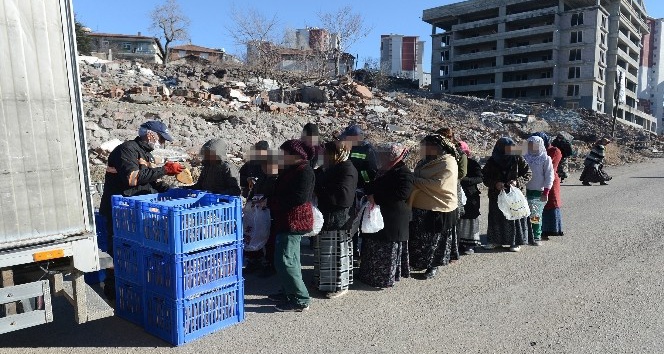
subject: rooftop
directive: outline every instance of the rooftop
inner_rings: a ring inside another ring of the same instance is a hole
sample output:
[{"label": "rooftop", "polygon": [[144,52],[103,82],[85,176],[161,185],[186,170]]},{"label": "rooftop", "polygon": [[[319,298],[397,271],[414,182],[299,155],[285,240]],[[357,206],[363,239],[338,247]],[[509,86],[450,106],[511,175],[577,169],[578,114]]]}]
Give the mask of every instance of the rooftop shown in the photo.
[{"label": "rooftop", "polygon": [[214,49],[196,45],[190,44],[185,44],[187,45],[183,45],[171,47],[171,50],[180,50],[196,52],[214,53],[216,54],[220,53],[224,53],[224,51],[218,49]]}]

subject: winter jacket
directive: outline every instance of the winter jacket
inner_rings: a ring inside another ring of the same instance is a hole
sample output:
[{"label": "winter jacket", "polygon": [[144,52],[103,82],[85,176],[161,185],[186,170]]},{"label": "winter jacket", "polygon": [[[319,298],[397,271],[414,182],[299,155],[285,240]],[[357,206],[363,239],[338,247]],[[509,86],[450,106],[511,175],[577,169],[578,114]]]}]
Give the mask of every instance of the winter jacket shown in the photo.
[{"label": "winter jacket", "polygon": [[440,212],[450,212],[458,209],[458,199],[457,188],[459,167],[456,161],[452,155],[445,155],[431,161],[420,161],[416,167],[414,173],[414,189],[408,202],[415,208]]},{"label": "winter jacket", "polygon": [[251,178],[260,179],[266,176],[265,172],[264,172],[262,167],[263,161],[248,161],[240,168],[239,173],[239,184],[242,192],[242,196],[248,197],[249,193],[249,184],[248,180]]},{"label": "winter jacket", "polygon": [[278,177],[275,175],[266,175],[259,177],[250,193],[249,192],[248,198],[250,200],[257,196],[261,196],[264,198],[269,199],[274,194],[274,190],[276,186],[276,182]]},{"label": "winter jacket", "polygon": [[501,190],[496,189],[496,185],[499,181],[505,183],[505,187],[511,187],[507,184],[512,180],[516,181],[516,188],[519,188],[524,195],[526,194],[526,185],[532,177],[532,173],[525,159],[521,156],[513,156],[510,161],[503,165],[496,162],[493,157],[489,158],[486,164],[482,170],[483,180],[484,184],[490,189],[488,193],[490,199],[496,200],[501,191]]},{"label": "winter jacket", "polygon": [[110,220],[112,217],[112,195],[121,195],[127,197],[167,191],[168,187],[164,185],[156,182],[165,175],[165,171],[163,167],[156,167],[154,158],[151,153],[152,148],[138,136],[136,139],[123,143],[114,149],[109,156],[105,177],[104,190],[102,196],[100,207],[100,214]]},{"label": "winter jacket", "polygon": [[352,148],[350,155],[350,160],[358,172],[358,188],[363,188],[374,179],[377,173],[377,161],[374,149],[368,142],[365,141],[360,143],[361,144]]},{"label": "winter jacket", "polygon": [[478,187],[483,181],[482,169],[480,163],[476,160],[472,158],[468,158],[468,164],[467,175],[461,180],[461,184],[467,199],[466,205],[464,207],[465,213],[462,218],[465,219],[476,219],[481,215],[480,212],[481,193]]},{"label": "winter jacket", "polygon": [[409,236],[409,223],[412,217],[412,210],[407,201],[412,193],[414,186],[414,178],[413,174],[403,162],[399,162],[393,169],[378,177],[366,187],[366,195],[373,195],[376,204],[380,206],[384,222],[384,229],[374,234],[363,234],[363,237],[367,237],[386,242],[403,242],[408,240]]},{"label": "winter jacket", "polygon": [[556,173],[552,163],[551,159],[547,154],[546,161],[539,165],[529,166],[532,173],[532,176],[530,180],[526,185],[526,190],[540,191],[544,191],[548,192],[553,185]]},{"label": "winter jacket", "polygon": [[308,161],[296,165],[288,167],[280,173],[277,179],[272,197],[268,199],[268,207],[270,208],[272,219],[272,231],[276,234],[289,232],[288,214],[295,208],[312,200],[315,183],[315,177],[314,172]]},{"label": "winter jacket", "polygon": [[[561,197],[560,190],[561,179],[557,172],[556,172],[554,182],[548,196],[548,201],[544,208],[547,210],[555,209],[562,206],[562,201]],[[554,171],[557,171],[560,163],[562,159],[562,153],[557,147],[552,146],[547,149],[547,154],[552,160]]]},{"label": "winter jacket", "polygon": [[320,168],[316,174],[316,186],[315,190],[318,201],[318,207],[324,217],[325,222],[324,226],[324,230],[336,230],[345,229],[349,222],[351,217],[350,212],[351,208],[354,204],[358,180],[358,172],[350,161],[345,161],[327,168]]},{"label": "winter jacket", "polygon": [[223,161],[212,161],[212,162],[204,164],[200,176],[195,184],[189,188],[207,191],[212,193],[225,195],[240,196],[241,192],[238,179],[240,179],[237,167],[230,163]]},{"label": "winter jacket", "polygon": [[605,156],[605,146],[600,144],[596,144],[587,156],[584,162],[584,166],[589,167],[596,167],[603,164]]}]

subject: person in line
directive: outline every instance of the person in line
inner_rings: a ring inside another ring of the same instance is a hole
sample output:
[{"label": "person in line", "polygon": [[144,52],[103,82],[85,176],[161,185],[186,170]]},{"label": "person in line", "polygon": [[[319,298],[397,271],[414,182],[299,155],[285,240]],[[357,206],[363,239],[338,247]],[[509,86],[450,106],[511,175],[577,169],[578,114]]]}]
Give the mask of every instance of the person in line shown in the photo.
[{"label": "person in line", "polygon": [[604,171],[604,163],[606,146],[610,143],[610,139],[604,138],[598,141],[587,156],[584,162],[584,169],[581,175],[580,180],[584,186],[591,186],[591,183],[599,183],[603,186],[608,185],[608,182],[613,178]]},{"label": "person in line", "polygon": [[532,234],[532,230],[528,217],[513,221],[507,219],[498,206],[498,197],[501,191],[511,188],[519,188],[525,196],[525,186],[533,176],[525,160],[522,156],[514,154],[512,150],[516,144],[510,137],[503,137],[497,141],[492,153],[482,171],[484,184],[488,187],[489,207],[487,236],[488,242],[485,249],[494,249],[498,247],[509,247],[509,251],[516,252],[520,251],[520,246],[527,244]]},{"label": "person in line", "polygon": [[307,123],[303,128],[301,135],[301,141],[313,149],[314,153],[310,160],[311,168],[317,169],[321,166],[323,162],[322,157],[323,149],[321,145],[320,134],[318,125],[313,123]]},{"label": "person in line", "polygon": [[413,216],[410,226],[410,235],[408,246],[411,269],[416,270],[426,270],[424,275],[427,280],[435,277],[439,266],[444,266],[449,264],[451,256],[452,234],[456,221],[458,205],[457,183],[458,179],[457,150],[454,142],[438,134],[434,134],[424,138],[420,144],[421,158],[414,170],[414,189],[409,201],[413,208]]},{"label": "person in line", "polygon": [[[139,127],[138,135],[135,139],[122,143],[113,150],[109,156],[100,208],[100,215],[104,216],[107,221],[106,226],[108,247],[108,251],[113,257],[112,195],[119,195],[127,197],[164,192],[170,187],[158,182],[165,175],[175,176],[183,171],[184,167],[176,162],[167,162],[163,167],[157,167],[151,151],[163,147],[167,141],[174,141],[165,123],[158,121],[147,121]],[[111,268],[107,269],[104,290],[106,297],[111,300],[115,299],[115,281],[114,272]]]},{"label": "person in line", "polygon": [[243,197],[248,198],[251,191],[257,181],[265,176],[265,164],[270,148],[268,141],[258,141],[253,147],[250,158],[239,170],[240,178],[240,186]]},{"label": "person in line", "polygon": [[359,273],[361,281],[375,288],[388,288],[393,286],[400,278],[409,276],[408,255],[407,243],[409,236],[409,227],[412,211],[408,201],[413,189],[413,174],[403,161],[407,155],[408,151],[404,145],[399,143],[383,143],[376,147],[379,171],[375,180],[366,186],[366,191],[368,202],[379,206],[384,222],[384,228],[376,233],[362,235],[362,259]]},{"label": "person in line", "polygon": [[565,132],[560,132],[556,137],[551,143],[552,146],[558,148],[561,153],[561,160],[556,171],[557,171],[561,183],[569,177],[569,159],[576,154],[575,153],[572,144],[573,137]]},{"label": "person in line", "polygon": [[235,196],[240,196],[241,192],[240,185],[240,177],[237,167],[232,163],[227,160],[227,144],[221,139],[211,139],[202,146],[200,153],[202,160],[202,169],[201,174],[196,183],[189,188],[197,190],[209,191],[210,193]]},{"label": "person in line", "polygon": [[[466,176],[467,172],[468,161],[467,157],[463,152],[460,143],[460,141],[455,138],[455,134],[451,128],[441,128],[436,133],[445,137],[454,143],[457,150],[458,179],[457,188],[457,194],[462,196],[463,190],[460,181]],[[461,255],[460,243],[457,227],[455,224],[452,234],[452,239],[451,262],[455,262],[459,260]],[[458,198],[458,207],[456,216],[457,224],[461,219],[461,218],[465,213],[465,207],[462,201],[462,198]]]},{"label": "person in line", "polygon": [[[352,124],[347,127],[338,138],[342,142],[351,147],[350,160],[358,172],[358,189],[356,193],[356,202],[355,204],[356,212],[360,205],[360,201],[365,195],[365,188],[376,176],[378,171],[376,154],[372,145],[365,139],[365,135],[361,128],[356,124]],[[360,263],[360,238],[359,233],[356,229],[356,225],[352,228],[353,238],[353,258],[356,266]]]},{"label": "person in line", "polygon": [[300,246],[302,238],[301,228],[313,229],[313,216],[311,205],[315,184],[315,177],[310,161],[314,152],[312,148],[299,140],[290,140],[279,146],[283,153],[283,168],[280,172],[275,187],[273,197],[268,200],[268,204],[273,221],[272,228],[276,234],[275,253],[275,266],[282,292],[268,296],[271,301],[278,302],[276,309],[283,312],[299,312],[309,309],[310,297],[302,277],[300,254]]},{"label": "person in line", "polygon": [[[270,199],[273,198],[279,171],[279,157],[277,153],[269,150],[264,166],[264,171],[265,175],[257,180],[249,195],[249,200],[254,200],[267,208],[269,204]],[[275,230],[271,228],[269,237],[264,249],[264,257],[263,270],[258,276],[264,278],[270,277],[276,274],[274,263],[276,236]],[[253,257],[261,258],[262,254],[259,253],[250,255]]]},{"label": "person in line", "polygon": [[[560,210],[562,203],[560,188],[562,177],[558,174],[562,171],[560,165],[563,158],[563,154],[560,149],[552,144],[549,145],[550,138],[546,133],[541,132],[535,134],[543,139],[547,149],[547,155],[551,158],[553,167],[555,174],[553,185],[548,195],[548,200],[543,212],[541,221],[542,231],[542,240],[548,240],[550,236],[563,236],[562,225],[562,218]],[[559,135],[556,139],[562,136]]]},{"label": "person in line", "polygon": [[315,239],[314,253],[315,257],[314,278],[320,291],[325,292],[328,298],[334,298],[345,294],[352,283],[352,237],[350,231],[352,219],[355,215],[353,208],[358,178],[357,170],[349,160],[350,150],[342,141],[324,143],[324,165],[316,175],[316,194],[318,202],[318,207],[324,218],[324,224],[321,232]]},{"label": "person in line", "polygon": [[547,153],[544,140],[539,136],[532,135],[528,140],[528,150],[524,157],[532,173],[532,177],[526,185],[526,197],[531,207],[531,224],[534,238],[530,240],[532,245],[537,246],[541,246],[542,230],[542,214],[544,206],[548,201],[549,192],[553,186],[555,175],[555,171],[551,159]]},{"label": "person in line", "polygon": [[480,245],[480,226],[479,221],[480,211],[481,193],[478,187],[483,181],[482,168],[478,160],[473,157],[469,145],[461,140],[460,145],[461,149],[467,157],[467,173],[465,177],[461,179],[461,185],[466,196],[466,202],[463,215],[457,224],[457,232],[459,239],[461,253],[466,255],[473,254],[476,247]]}]

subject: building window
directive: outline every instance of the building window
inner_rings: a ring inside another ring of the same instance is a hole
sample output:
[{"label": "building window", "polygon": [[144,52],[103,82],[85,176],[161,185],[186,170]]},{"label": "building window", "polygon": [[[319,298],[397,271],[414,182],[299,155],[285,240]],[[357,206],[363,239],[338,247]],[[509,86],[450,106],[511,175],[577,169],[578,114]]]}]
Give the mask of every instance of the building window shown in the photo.
[{"label": "building window", "polygon": [[548,72],[543,72],[541,73],[541,77],[542,79],[551,78],[552,76],[552,72],[550,71],[546,71]]},{"label": "building window", "polygon": [[569,68],[568,77],[570,79],[574,79],[582,77],[580,72],[581,68],[579,67],[571,67]]},{"label": "building window", "polygon": [[581,49],[572,49],[570,50],[569,61],[580,61],[581,59]]},{"label": "building window", "polygon": [[207,53],[200,53],[200,58],[207,60],[209,58],[209,54]]},{"label": "building window", "polygon": [[553,37],[548,37],[544,39],[543,39],[542,43],[552,43],[553,41]]},{"label": "building window", "polygon": [[101,43],[101,48],[105,49],[109,48],[110,44],[111,43],[107,40],[102,40]]},{"label": "building window", "polygon": [[577,102],[568,102],[566,105],[567,108],[570,109],[578,109],[579,107],[579,103]]},{"label": "building window", "polygon": [[570,97],[575,97],[579,96],[579,85],[568,85],[567,96]]},{"label": "building window", "polygon": [[571,20],[571,26],[579,26],[584,24],[584,14],[582,13],[575,13],[577,14],[573,14]]},{"label": "building window", "polygon": [[478,82],[477,79],[470,79],[469,81],[469,85],[477,85]]},{"label": "building window", "polygon": [[606,62],[606,53],[605,51],[601,51],[600,54],[600,63],[605,64]]},{"label": "building window", "polygon": [[181,58],[185,57],[187,55],[186,51],[182,50],[179,50],[178,52],[178,56]]},{"label": "building window", "polygon": [[597,102],[597,111],[602,112],[603,112],[603,103],[601,102]]},{"label": "building window", "polygon": [[550,52],[549,54],[542,56],[542,61],[545,61],[552,60],[552,55]]},{"label": "building window", "polygon": [[602,16],[601,21],[601,27],[605,29],[607,28],[607,18],[606,16]]},{"label": "building window", "polygon": [[575,32],[571,32],[571,37],[570,42],[573,43],[582,43],[583,41],[582,36],[583,32],[581,31],[577,31]]},{"label": "building window", "polygon": [[597,98],[601,100],[602,98],[603,100],[603,91],[602,87],[598,87],[597,92]]},{"label": "building window", "polygon": [[604,80],[604,70],[603,68],[599,68],[599,79]]},{"label": "building window", "polygon": [[131,51],[132,47],[130,42],[124,42],[121,44],[121,48],[126,51]]},{"label": "building window", "polygon": [[545,89],[541,89],[540,94],[541,97],[546,97],[551,96],[551,88],[543,88]]},{"label": "building window", "polygon": [[527,90],[520,90],[518,91],[517,92],[517,97],[527,97]]}]

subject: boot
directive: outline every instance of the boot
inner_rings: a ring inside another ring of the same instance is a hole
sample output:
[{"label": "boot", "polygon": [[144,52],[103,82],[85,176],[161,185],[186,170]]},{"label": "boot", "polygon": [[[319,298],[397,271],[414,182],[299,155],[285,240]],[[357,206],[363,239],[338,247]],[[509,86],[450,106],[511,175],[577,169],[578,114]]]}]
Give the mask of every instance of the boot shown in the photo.
[{"label": "boot", "polygon": [[424,275],[426,279],[432,279],[436,276],[438,267],[434,267],[432,268],[428,268]]}]

